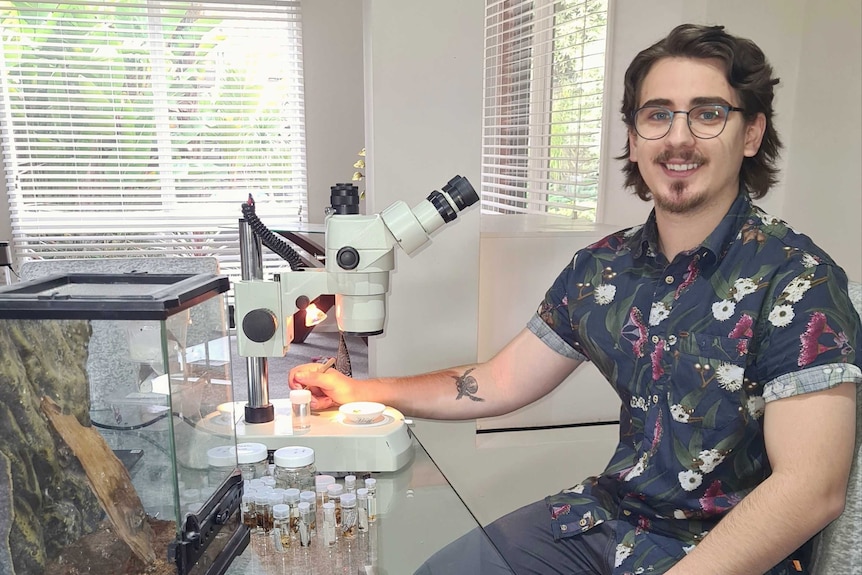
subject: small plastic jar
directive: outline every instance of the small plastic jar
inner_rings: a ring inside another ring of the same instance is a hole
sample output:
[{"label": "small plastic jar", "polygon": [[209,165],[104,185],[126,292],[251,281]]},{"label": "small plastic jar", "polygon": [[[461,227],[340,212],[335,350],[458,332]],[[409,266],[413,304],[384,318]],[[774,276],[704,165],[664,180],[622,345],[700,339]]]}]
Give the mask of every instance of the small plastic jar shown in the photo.
[{"label": "small plastic jar", "polygon": [[314,450],[308,447],[294,446],[277,449],[274,454],[276,487],[285,489],[294,488],[302,491],[315,489],[315,480],[316,472]]},{"label": "small plastic jar", "polygon": [[237,461],[242,474],[243,479],[250,479],[261,478],[265,476],[268,465],[268,452],[266,446],[260,443],[240,443],[236,445]]},{"label": "small plastic jar", "polygon": [[232,474],[237,467],[237,455],[235,447],[231,445],[227,445],[210,448],[207,452],[208,469],[207,476],[207,482],[210,487],[217,488]]},{"label": "small plastic jar", "polygon": [[289,396],[292,407],[292,425],[293,433],[298,435],[307,433],[310,429],[311,425],[311,392],[304,389],[302,390],[291,390]]}]

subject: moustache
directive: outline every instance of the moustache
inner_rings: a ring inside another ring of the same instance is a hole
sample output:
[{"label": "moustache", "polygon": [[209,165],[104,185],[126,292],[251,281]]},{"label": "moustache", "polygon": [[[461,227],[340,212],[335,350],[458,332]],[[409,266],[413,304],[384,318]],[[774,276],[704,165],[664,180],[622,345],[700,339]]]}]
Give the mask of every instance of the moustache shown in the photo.
[{"label": "moustache", "polygon": [[667,151],[667,150],[658,154],[654,159],[654,163],[659,164],[663,164],[668,162],[671,160],[676,160],[685,163],[696,163],[701,165],[705,165],[708,163],[707,159],[697,152],[689,150],[685,151]]}]

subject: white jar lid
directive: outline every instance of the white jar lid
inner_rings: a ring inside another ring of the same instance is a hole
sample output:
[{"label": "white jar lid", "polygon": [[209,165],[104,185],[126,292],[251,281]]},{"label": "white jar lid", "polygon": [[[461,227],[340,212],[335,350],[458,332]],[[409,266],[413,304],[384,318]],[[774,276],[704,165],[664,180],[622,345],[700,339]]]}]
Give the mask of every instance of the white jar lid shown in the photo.
[{"label": "white jar lid", "polygon": [[212,467],[235,467],[237,464],[237,456],[234,446],[225,445],[211,448],[207,452],[207,457],[208,465]]},{"label": "white jar lid", "polygon": [[267,459],[267,449],[265,445],[261,443],[239,443],[236,447],[238,464],[256,463]]},{"label": "white jar lid", "polygon": [[285,504],[277,504],[273,506],[273,517],[279,519],[284,519],[289,517],[289,506]]},{"label": "white jar lid", "polygon": [[328,485],[335,483],[336,480],[332,475],[323,474],[315,476],[315,490],[318,492],[325,492]]},{"label": "white jar lid", "polygon": [[301,389],[303,390],[292,390],[288,393],[292,404],[298,404],[309,403],[311,400],[311,390]]},{"label": "white jar lid", "polygon": [[340,500],[342,507],[348,507],[355,506],[356,502],[356,496],[350,493],[346,493],[341,496]]},{"label": "white jar lid", "polygon": [[277,467],[297,468],[306,466],[314,463],[315,458],[313,449],[307,447],[297,446],[288,446],[276,450],[274,454],[274,461]]}]

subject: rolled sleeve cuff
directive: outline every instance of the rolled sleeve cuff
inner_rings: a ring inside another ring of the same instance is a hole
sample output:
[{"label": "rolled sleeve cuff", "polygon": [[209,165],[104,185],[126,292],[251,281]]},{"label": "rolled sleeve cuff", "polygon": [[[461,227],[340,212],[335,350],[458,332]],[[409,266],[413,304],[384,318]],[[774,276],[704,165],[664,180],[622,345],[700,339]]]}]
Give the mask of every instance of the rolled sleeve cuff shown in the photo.
[{"label": "rolled sleeve cuff", "polygon": [[763,398],[766,403],[771,401],[832,388],[846,382],[862,384],[862,369],[852,364],[834,363],[808,368],[780,376],[764,385]]},{"label": "rolled sleeve cuff", "polygon": [[555,332],[536,314],[527,323],[527,328],[532,332],[549,347],[561,355],[573,359],[580,361],[590,361],[587,357],[573,348]]}]

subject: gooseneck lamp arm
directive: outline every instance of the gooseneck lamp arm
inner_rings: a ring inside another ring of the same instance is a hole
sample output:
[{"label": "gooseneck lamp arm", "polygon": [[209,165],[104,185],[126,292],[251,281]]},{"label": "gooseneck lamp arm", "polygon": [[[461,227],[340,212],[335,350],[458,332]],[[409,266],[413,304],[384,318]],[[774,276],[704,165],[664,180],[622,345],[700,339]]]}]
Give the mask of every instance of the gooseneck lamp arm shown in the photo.
[{"label": "gooseneck lamp arm", "polygon": [[322,294],[335,294],[336,324],[347,335],[369,336],[383,334],[390,273],[395,266],[394,249],[397,245],[409,255],[430,240],[430,234],[443,225],[456,219],[459,212],[477,202],[480,198],[468,181],[456,175],[439,191],[435,191],[412,209],[399,200],[378,214],[359,215],[359,188],[350,184],[339,184],[331,188],[330,208],[325,223],[325,267],[305,269],[276,274],[275,281],[264,280],[259,232],[240,220],[240,253],[243,279],[234,286],[238,353],[247,358],[249,371],[249,399],[245,409],[246,423],[265,423],[274,420],[274,408],[269,402],[266,357],[283,357],[293,339],[293,314]]}]

